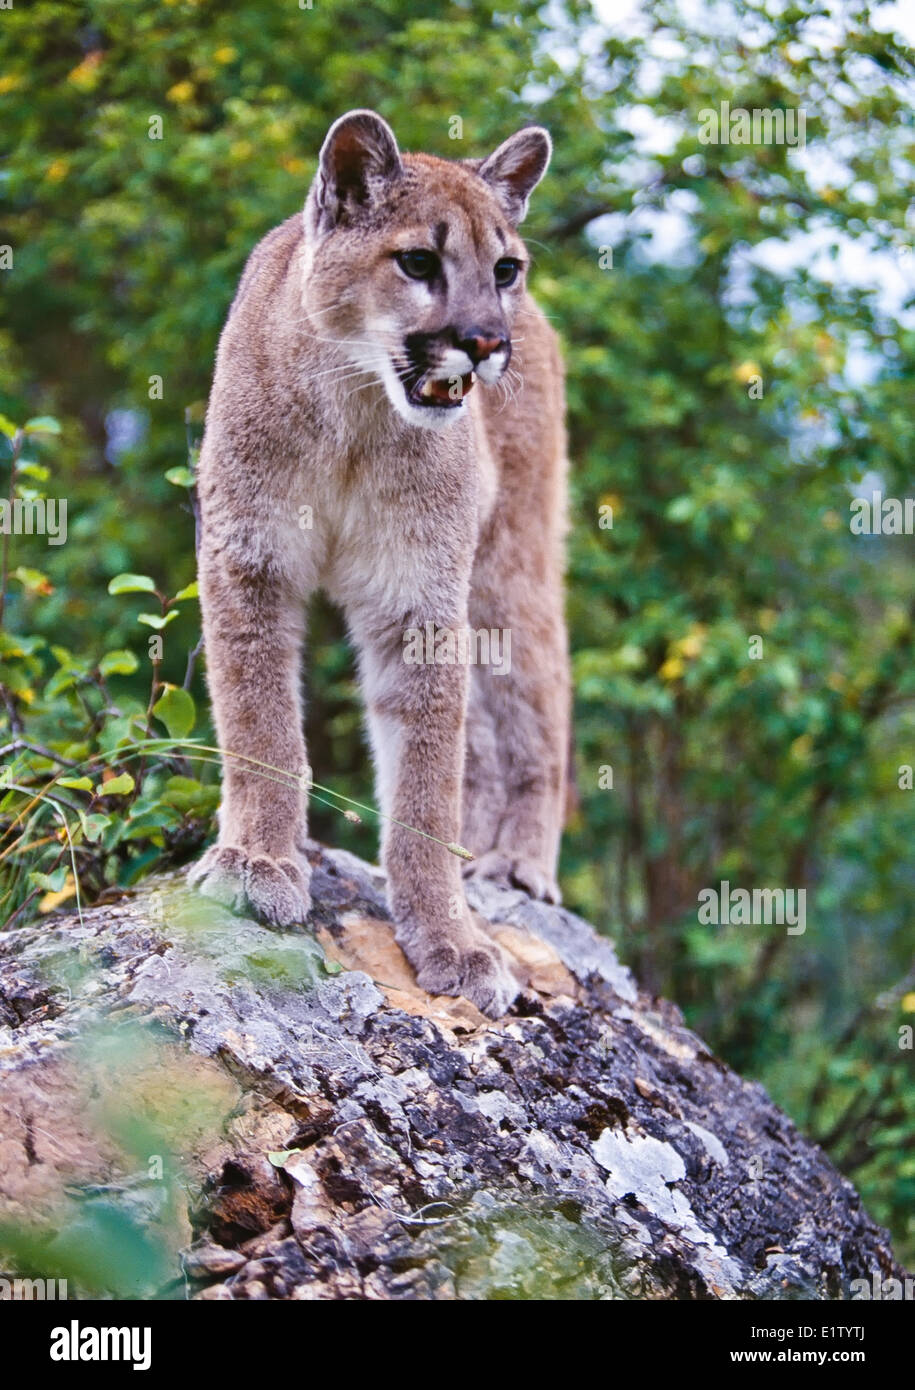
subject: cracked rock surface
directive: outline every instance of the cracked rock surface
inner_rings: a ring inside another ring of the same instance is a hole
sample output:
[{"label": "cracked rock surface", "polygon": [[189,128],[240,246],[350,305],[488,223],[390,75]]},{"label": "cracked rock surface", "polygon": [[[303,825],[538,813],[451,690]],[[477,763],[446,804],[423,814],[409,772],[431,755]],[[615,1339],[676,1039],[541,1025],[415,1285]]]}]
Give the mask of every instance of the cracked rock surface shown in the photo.
[{"label": "cracked rock surface", "polygon": [[642,995],[607,941],[571,913],[471,879],[467,896],[482,922],[512,957],[525,989],[509,1016],[493,1024],[465,1000],[425,995],[393,939],[380,872],[350,854],[312,847],[314,908],[306,931],[274,933],[190,892],[179,875],[158,879],[119,901],[0,934],[0,1274],[64,1270],[73,1294],[219,1299],[583,1299],[848,1298],[852,1279],[901,1276],[886,1235],[865,1213],[854,1189],[772,1104],[760,1085],[739,1079],[688,1030],[675,1006]]}]

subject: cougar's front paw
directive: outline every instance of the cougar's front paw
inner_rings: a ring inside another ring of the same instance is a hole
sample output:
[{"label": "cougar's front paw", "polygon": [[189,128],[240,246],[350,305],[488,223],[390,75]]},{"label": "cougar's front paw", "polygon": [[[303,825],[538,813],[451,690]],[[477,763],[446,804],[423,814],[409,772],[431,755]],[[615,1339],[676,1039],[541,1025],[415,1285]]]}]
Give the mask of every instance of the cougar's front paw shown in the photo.
[{"label": "cougar's front paw", "polygon": [[213,846],[189,872],[188,881],[206,895],[234,911],[244,915],[252,915],[270,926],[285,926],[305,922],[311,905],[307,876],[299,864],[288,858],[274,859],[262,854],[247,854],[238,848]]},{"label": "cougar's front paw", "polygon": [[516,856],[505,850],[492,850],[463,866],[464,878],[477,877],[484,878],[501,887],[522,889],[535,899],[557,904],[562,900],[560,890],[554,878],[534,861],[523,856]]},{"label": "cougar's front paw", "polygon": [[416,956],[417,984],[431,994],[462,995],[488,1016],[495,1019],[504,1015],[520,991],[520,985],[506,963],[498,947],[473,928],[472,936],[458,944],[448,940],[440,940],[423,950],[408,952],[411,957]]}]

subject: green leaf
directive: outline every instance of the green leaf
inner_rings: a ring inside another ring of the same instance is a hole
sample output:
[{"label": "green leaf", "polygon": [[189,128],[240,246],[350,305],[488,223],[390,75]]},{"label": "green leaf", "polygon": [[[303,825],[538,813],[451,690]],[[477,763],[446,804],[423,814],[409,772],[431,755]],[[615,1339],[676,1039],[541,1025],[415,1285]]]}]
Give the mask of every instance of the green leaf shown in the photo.
[{"label": "green leaf", "polygon": [[108,585],[108,593],[112,595],[133,592],[155,592],[156,588],[154,580],[148,576],[129,573],[122,573],[111,579]]},{"label": "green leaf", "polygon": [[668,520],[679,523],[687,521],[695,514],[696,508],[695,499],[688,495],[682,495],[669,502],[665,514]]},{"label": "green leaf", "polygon": [[12,576],[16,579],[27,589],[31,591],[43,591],[48,594],[53,591],[47,576],[39,570],[18,565]]},{"label": "green leaf", "polygon": [[67,865],[62,865],[49,874],[37,871],[31,872],[28,876],[32,884],[49,892],[60,892],[66,882],[69,870]]},{"label": "green leaf", "polygon": [[163,842],[161,833],[164,828],[173,828],[181,824],[181,815],[174,809],[168,806],[159,805],[138,815],[131,814],[127,828],[123,836],[124,840],[145,839],[161,845]]},{"label": "green leaf", "polygon": [[170,686],[153,706],[153,712],[165,725],[172,738],[185,738],[193,727],[196,716],[195,704],[190,694],[180,687]]},{"label": "green leaf", "polygon": [[165,476],[168,481],[174,485],[189,488],[195,485],[195,480],[194,473],[186,466],[183,465],[170,468],[165,472]]},{"label": "green leaf", "polygon": [[208,816],[215,811],[219,803],[219,786],[204,785],[195,779],[181,776],[171,776],[161,794],[161,802],[173,807],[183,813]]},{"label": "green leaf", "polygon": [[[160,856],[161,845],[150,849],[127,862],[119,869],[117,879],[118,883],[124,886],[129,886],[137,882],[155,865]],[[154,840],[162,840],[162,836],[150,836]]]},{"label": "green leaf", "polygon": [[18,428],[14,422],[4,415],[0,414],[0,432],[12,439],[16,433]]},{"label": "green leaf", "polygon": [[138,669],[139,662],[134,653],[128,650],[120,649],[105,653],[99,663],[99,671],[104,678],[114,674],[130,674]]},{"label": "green leaf", "polygon": [[111,817],[101,813],[80,813],[80,819],[86,839],[92,842],[98,841],[104,832],[112,823]]},{"label": "green leaf", "polygon": [[93,791],[93,785],[90,779],[86,776],[77,777],[59,778],[57,781],[57,785],[68,788],[89,791]]},{"label": "green leaf", "polygon": [[17,477],[21,474],[32,478],[40,482],[46,482],[50,476],[50,469],[46,466],[32,460],[20,458],[17,462],[16,469]]},{"label": "green leaf", "polygon": [[138,615],[137,621],[151,627],[156,630],[160,630],[164,628],[177,618],[179,614],[176,610],[172,610],[163,615],[143,613]]},{"label": "green leaf", "polygon": [[281,1168],[287,1163],[290,1158],[302,1152],[298,1147],[292,1149],[277,1151],[270,1151],[267,1155],[269,1161],[274,1167]]},{"label": "green leaf", "polygon": [[81,676],[80,670],[70,667],[62,668],[51,677],[44,689],[44,696],[47,701],[53,699],[58,695],[74,687],[78,682]]},{"label": "green leaf", "polygon": [[18,634],[14,636],[0,631],[0,656],[7,658],[31,655],[41,648],[44,644],[44,639],[37,636],[29,636]]},{"label": "green leaf", "polygon": [[75,763],[79,763],[84,759],[90,756],[91,750],[89,743],[85,740],[81,741],[68,742],[58,749],[61,754]]},{"label": "green leaf", "polygon": [[61,435],[61,427],[59,421],[51,416],[40,416],[29,419],[23,427],[25,433],[47,433],[57,435]]},{"label": "green leaf", "polygon": [[173,602],[177,602],[186,599],[199,598],[199,590],[197,581],[193,581],[177,593],[174,597]]},{"label": "green leaf", "polygon": [[128,773],[123,773],[101,784],[98,789],[98,796],[124,795],[129,794],[135,787],[134,778]]}]

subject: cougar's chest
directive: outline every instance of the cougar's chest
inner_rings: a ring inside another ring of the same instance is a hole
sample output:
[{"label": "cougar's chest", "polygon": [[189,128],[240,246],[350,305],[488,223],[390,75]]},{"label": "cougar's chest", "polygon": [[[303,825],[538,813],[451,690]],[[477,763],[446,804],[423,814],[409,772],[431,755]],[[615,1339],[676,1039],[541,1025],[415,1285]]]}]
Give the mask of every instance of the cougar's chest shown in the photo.
[{"label": "cougar's chest", "polygon": [[482,531],[492,512],[499,488],[499,466],[496,454],[491,445],[486,426],[484,415],[479,398],[471,398],[469,404],[477,480],[477,502],[479,514],[479,526]]},{"label": "cougar's chest", "polygon": [[412,454],[408,448],[365,459],[361,466],[348,468],[345,485],[333,494],[333,518],[322,583],[331,598],[347,607],[361,605],[369,598],[392,614],[460,588],[469,574],[479,529],[481,484],[475,437],[469,428],[442,453],[424,457],[421,448]]}]

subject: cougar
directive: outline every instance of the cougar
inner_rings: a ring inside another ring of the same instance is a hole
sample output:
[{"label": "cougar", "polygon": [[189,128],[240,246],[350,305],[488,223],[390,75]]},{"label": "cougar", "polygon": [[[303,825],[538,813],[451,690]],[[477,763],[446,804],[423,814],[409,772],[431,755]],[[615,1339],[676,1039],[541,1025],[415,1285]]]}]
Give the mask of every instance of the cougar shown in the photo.
[{"label": "cougar", "polygon": [[[524,288],[529,256],[517,229],[551,156],[550,136],[540,127],[523,128],[481,161],[402,153],[389,125],[375,112],[357,109],[336,120],[326,137],[304,209],[268,234],[251,254],[220,338],[199,466],[199,574],[209,689],[224,763],[218,840],[190,873],[204,893],[275,926],[303,922],[310,908],[306,829],[309,771],[304,743],[301,679],[305,600],[319,588],[343,611],[358,660],[380,811],[381,853],[396,936],[424,990],[467,997],[493,1018],[505,1012],[520,989],[505,956],[470,915],[460,875],[478,875],[553,902],[568,769],[570,687],[563,605],[566,452],[563,373],[555,334]],[[500,660],[479,662],[480,634],[491,636]]]}]

